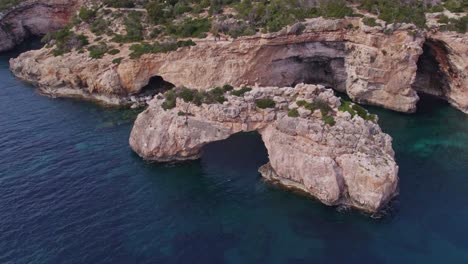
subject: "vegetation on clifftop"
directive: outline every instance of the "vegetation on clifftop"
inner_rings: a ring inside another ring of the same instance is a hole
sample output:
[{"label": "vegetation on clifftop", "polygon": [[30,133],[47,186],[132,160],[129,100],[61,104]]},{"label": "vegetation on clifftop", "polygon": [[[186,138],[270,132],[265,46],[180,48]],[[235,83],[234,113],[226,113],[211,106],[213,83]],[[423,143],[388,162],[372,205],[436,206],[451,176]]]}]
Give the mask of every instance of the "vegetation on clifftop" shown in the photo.
[{"label": "vegetation on clifftop", "polygon": [[[352,1],[342,0],[319,0],[315,1],[297,0],[179,0],[120,0],[91,1],[81,8],[68,28],[71,32],[76,31],[92,40],[103,41],[113,49],[112,44],[119,45],[131,43],[131,58],[137,58],[143,54],[174,51],[178,48],[196,45],[187,38],[204,38],[211,35],[216,40],[229,37],[237,37],[259,33],[276,32],[289,25],[294,25],[291,31],[301,35],[305,28],[301,22],[308,18],[321,17],[332,18],[363,17],[363,24],[373,27],[383,24],[379,19],[389,24],[412,23],[421,28],[426,28],[426,13],[449,10],[453,12],[466,12],[468,8],[468,0],[437,0],[433,1],[419,0],[356,0]],[[442,30],[456,31],[462,33],[466,32],[468,18],[461,16],[448,18],[442,13],[438,15]],[[58,45],[53,54],[60,55],[73,50],[83,48],[67,43],[72,40],[59,39],[64,32],[57,32],[57,35],[48,36],[48,41]],[[17,2],[13,0],[4,0],[0,5],[0,10]],[[386,30],[394,30],[397,26]]]},{"label": "vegetation on clifftop", "polygon": [[9,9],[23,1],[21,0],[1,0],[0,3],[0,12],[2,12]]}]

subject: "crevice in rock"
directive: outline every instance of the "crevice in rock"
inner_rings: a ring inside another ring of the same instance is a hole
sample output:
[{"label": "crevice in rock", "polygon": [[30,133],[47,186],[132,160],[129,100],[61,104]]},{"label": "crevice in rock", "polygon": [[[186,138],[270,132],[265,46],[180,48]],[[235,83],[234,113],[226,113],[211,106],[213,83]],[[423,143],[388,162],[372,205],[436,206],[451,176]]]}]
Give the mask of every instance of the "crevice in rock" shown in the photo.
[{"label": "crevice in rock", "polygon": [[447,100],[447,95],[450,90],[450,86],[447,74],[450,74],[451,70],[450,64],[447,56],[448,54],[448,50],[443,42],[427,39],[423,46],[423,52],[420,56],[417,63],[417,69],[416,78],[411,87],[416,90],[422,99],[418,104],[418,109],[424,102],[431,104],[435,101],[432,99],[426,100],[427,98],[436,97],[442,99]]}]

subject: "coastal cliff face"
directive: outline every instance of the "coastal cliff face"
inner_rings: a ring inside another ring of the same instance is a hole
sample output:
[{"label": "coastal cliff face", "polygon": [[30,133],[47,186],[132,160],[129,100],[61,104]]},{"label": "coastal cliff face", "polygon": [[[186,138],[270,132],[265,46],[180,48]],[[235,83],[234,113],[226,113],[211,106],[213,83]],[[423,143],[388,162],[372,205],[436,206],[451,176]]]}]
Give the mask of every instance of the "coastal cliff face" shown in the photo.
[{"label": "coastal cliff face", "polygon": [[[379,106],[402,112],[414,112],[419,98],[417,94],[425,77],[431,75],[423,71],[417,79],[418,62],[427,41],[437,41],[439,48],[435,58],[446,81],[439,89],[442,97],[464,112],[468,111],[467,73],[468,48],[466,34],[438,32],[429,35],[408,25],[388,33],[381,26],[371,27],[365,25],[360,18],[339,19],[335,20],[316,18],[303,23],[304,29],[297,33],[297,26],[291,26],[277,33],[259,35],[231,40],[215,41],[211,38],[195,41],[197,46],[181,48],[169,53],[146,54],[137,59],[127,58],[130,44],[119,45],[119,55],[107,55],[100,59],[91,59],[85,54],[74,51],[55,58],[47,48],[24,53],[9,63],[15,75],[35,84],[48,94],[63,96],[70,95],[99,100],[98,96],[108,103],[121,103],[120,98],[140,93],[153,77],[157,76],[176,86],[183,86],[202,90],[228,83],[237,86],[246,85],[277,86],[294,85],[300,83],[324,84],[341,92],[346,92],[354,102]],[[118,57],[123,59],[118,65],[112,62]]]},{"label": "coastal cliff face", "polygon": [[28,1],[20,1],[17,5],[13,6],[7,10],[0,13],[0,52],[11,49],[22,42],[28,37],[44,35],[49,32],[57,30],[64,27],[70,20],[71,16],[75,14],[76,9],[83,0],[30,0]]},{"label": "coastal cliff face", "polygon": [[[164,110],[168,98],[157,97],[150,102],[148,108],[138,116],[131,133],[130,146],[143,158],[162,162],[195,159],[199,158],[204,146],[211,142],[223,140],[236,133],[252,131],[258,131],[261,135],[269,154],[269,163],[259,169],[264,178],[286,187],[303,191],[315,197],[327,205],[347,205],[369,212],[376,212],[397,194],[398,176],[398,167],[395,162],[390,137],[383,132],[367,113],[361,113],[362,117],[343,105],[345,103],[333,95],[333,91],[322,86],[300,84],[295,87],[280,88],[276,87],[256,88],[238,97],[226,92],[224,103],[198,104],[177,97],[175,108]],[[269,100],[268,108],[263,109],[260,105],[261,100]],[[318,105],[320,109],[314,109],[313,105]]]}]

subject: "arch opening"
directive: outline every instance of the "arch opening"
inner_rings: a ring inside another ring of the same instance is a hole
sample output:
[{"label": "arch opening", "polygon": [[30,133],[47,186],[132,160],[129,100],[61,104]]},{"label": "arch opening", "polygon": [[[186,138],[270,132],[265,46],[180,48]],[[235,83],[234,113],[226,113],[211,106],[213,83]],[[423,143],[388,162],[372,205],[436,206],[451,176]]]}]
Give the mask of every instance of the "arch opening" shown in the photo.
[{"label": "arch opening", "polygon": [[251,132],[241,132],[234,134],[223,140],[212,142],[202,147],[201,163],[206,164],[221,170],[228,168],[234,168],[238,170],[253,172],[253,171],[257,172],[258,169],[269,161],[268,154],[265,144],[261,136],[257,131]]},{"label": "arch opening", "polygon": [[423,52],[418,59],[417,66],[416,78],[412,86],[412,87],[418,94],[420,98],[418,105],[418,111],[423,110],[425,111],[430,108],[442,104],[441,100],[447,101],[447,96],[450,90],[449,80],[447,74],[450,74],[450,65],[447,58],[448,52],[447,48],[442,42],[429,39],[423,44]]}]

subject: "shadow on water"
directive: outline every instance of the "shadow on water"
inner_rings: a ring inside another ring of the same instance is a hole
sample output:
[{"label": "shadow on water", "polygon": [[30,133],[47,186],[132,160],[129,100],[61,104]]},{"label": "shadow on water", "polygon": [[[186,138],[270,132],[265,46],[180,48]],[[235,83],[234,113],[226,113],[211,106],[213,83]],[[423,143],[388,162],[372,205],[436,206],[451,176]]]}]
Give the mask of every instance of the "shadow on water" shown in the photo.
[{"label": "shadow on water", "polygon": [[420,99],[417,104],[417,115],[426,115],[437,114],[441,107],[442,108],[450,107],[449,103],[446,101],[442,99],[435,96],[422,93],[419,93],[418,95]]}]

